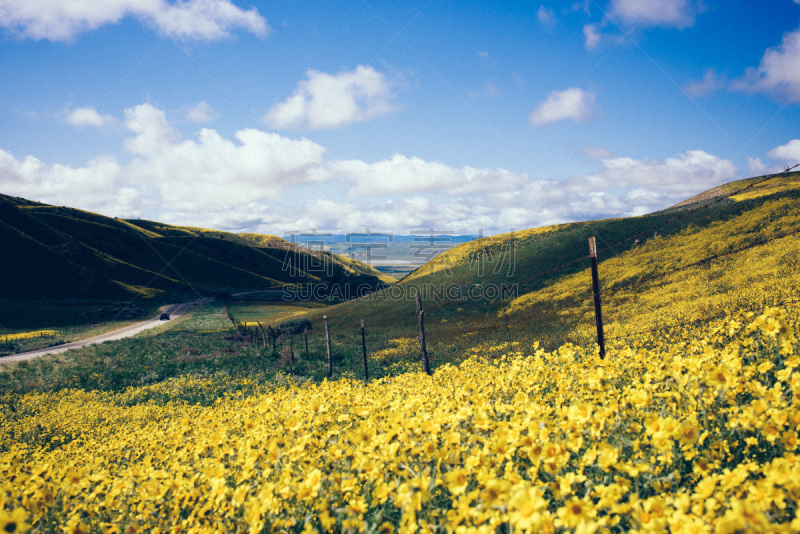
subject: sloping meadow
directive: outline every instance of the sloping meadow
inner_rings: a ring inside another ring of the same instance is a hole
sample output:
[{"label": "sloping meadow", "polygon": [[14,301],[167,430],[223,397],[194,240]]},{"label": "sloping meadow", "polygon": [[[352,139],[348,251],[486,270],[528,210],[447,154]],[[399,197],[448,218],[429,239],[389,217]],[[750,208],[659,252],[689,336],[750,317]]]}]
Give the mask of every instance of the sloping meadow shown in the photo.
[{"label": "sloping meadow", "polygon": [[75,390],[3,396],[0,419],[0,529],[9,532],[118,532],[427,531],[586,532],[661,531],[684,532],[799,531],[800,465],[796,455],[800,417],[800,359],[797,354],[798,310],[792,305],[756,313],[735,313],[706,325],[672,333],[668,341],[654,335],[632,348],[616,345],[602,361],[595,352],[567,344],[553,352],[513,343],[491,348],[499,357],[474,356],[459,366],[443,365],[432,375],[405,373],[364,384],[348,379],[318,383],[280,379],[268,385],[218,374],[202,378],[186,376],[114,393]]}]

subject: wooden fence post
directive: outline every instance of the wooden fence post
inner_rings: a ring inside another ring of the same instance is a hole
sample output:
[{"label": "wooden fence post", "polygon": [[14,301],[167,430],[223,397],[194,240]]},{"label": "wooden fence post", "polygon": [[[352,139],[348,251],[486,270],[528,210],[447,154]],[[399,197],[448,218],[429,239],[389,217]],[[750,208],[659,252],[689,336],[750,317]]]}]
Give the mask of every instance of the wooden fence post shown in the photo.
[{"label": "wooden fence post", "polygon": [[260,346],[266,347],[267,346],[265,333],[263,327],[259,321],[257,321],[261,334],[261,342]]},{"label": "wooden fence post", "polygon": [[421,306],[421,298],[419,293],[417,291],[416,298],[417,311],[419,328],[419,338],[424,371],[429,375],[431,374],[426,346],[424,327],[424,311]]},{"label": "wooden fence post", "polygon": [[290,358],[291,364],[293,367],[295,363],[293,349],[293,336],[290,332],[289,336],[290,354]]},{"label": "wooden fence post", "polygon": [[307,326],[304,330],[305,343],[306,361],[310,360],[309,359],[308,337],[308,330]]},{"label": "wooden fence post", "polygon": [[361,332],[362,342],[363,356],[365,376],[365,383],[367,383],[369,379],[368,368],[368,362],[366,346],[364,321],[365,320],[361,319]]},{"label": "wooden fence post", "polygon": [[326,338],[327,349],[328,367],[328,377],[332,377],[332,359],[331,342],[329,329],[327,316],[323,316],[324,325]]},{"label": "wooden fence post", "polygon": [[602,313],[600,296],[597,251],[595,237],[589,237],[590,259],[592,276],[593,292],[597,334],[597,341],[599,346],[601,359],[605,358],[605,348]]}]

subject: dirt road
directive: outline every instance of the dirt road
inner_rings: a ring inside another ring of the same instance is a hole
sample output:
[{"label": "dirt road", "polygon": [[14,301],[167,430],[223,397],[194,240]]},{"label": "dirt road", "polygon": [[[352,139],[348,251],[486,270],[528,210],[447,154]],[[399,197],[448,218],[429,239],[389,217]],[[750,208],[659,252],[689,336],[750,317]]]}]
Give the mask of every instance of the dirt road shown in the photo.
[{"label": "dirt road", "polygon": [[[83,340],[68,343],[52,347],[0,357],[0,365],[20,361],[32,359],[47,354],[51,354],[63,352],[71,349],[80,348],[90,345],[132,336],[142,331],[168,323],[168,321],[159,320],[158,315],[157,317],[97,336]],[[201,299],[197,301],[189,303],[170,305],[165,311],[173,319],[182,315],[194,304],[204,302],[211,299]]]}]

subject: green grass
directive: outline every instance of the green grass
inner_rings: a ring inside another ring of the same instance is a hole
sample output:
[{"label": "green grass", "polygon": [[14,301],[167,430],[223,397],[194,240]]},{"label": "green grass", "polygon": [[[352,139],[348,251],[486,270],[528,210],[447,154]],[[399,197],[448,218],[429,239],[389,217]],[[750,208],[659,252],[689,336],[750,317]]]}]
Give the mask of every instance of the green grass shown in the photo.
[{"label": "green grass", "polygon": [[[800,230],[800,194],[796,179],[766,184],[761,192],[755,187],[738,200],[727,199],[692,213],[689,206],[640,217],[575,223],[515,234],[512,257],[505,247],[512,235],[465,244],[429,264],[431,274],[419,273],[395,286],[361,299],[330,306],[303,307],[303,303],[214,302],[195,310],[163,332],[148,332],[129,339],[6,367],[0,370],[0,392],[73,387],[112,390],[156,382],[186,374],[226,373],[267,382],[287,373],[303,379],[322,380],[327,377],[327,352],[322,316],[327,316],[332,340],[333,377],[364,378],[360,323],[364,319],[371,379],[421,368],[415,293],[422,292],[428,354],[432,368],[458,362],[475,353],[491,358],[516,349],[537,346],[551,350],[570,342],[594,350],[595,332],[587,238],[596,235],[600,249],[600,270],[605,320],[609,337],[623,340],[639,331],[662,328],[667,336],[671,326],[684,325],[736,309],[754,309],[800,296],[800,242],[795,235],[777,240],[778,236]],[[237,319],[274,327],[288,319],[308,318],[314,326],[308,335],[308,357],[303,334],[290,339],[295,361],[291,363],[288,338],[278,341],[275,347],[257,347],[237,333],[227,318],[225,305]],[[430,291],[439,287],[484,288],[492,285],[516,287],[519,291],[510,298],[478,298],[451,301]],[[690,268],[681,267],[715,255],[721,257]],[[639,246],[624,239],[641,234]],[[771,243],[735,252],[766,239]]]},{"label": "green grass", "polygon": [[[396,345],[398,339],[406,339],[406,353],[392,359],[417,366],[419,350],[415,348],[418,325],[414,295],[418,290],[423,297],[427,343],[432,366],[459,361],[475,347],[487,353],[512,341],[528,346],[535,343],[550,351],[566,343],[594,346],[596,337],[588,254],[588,237],[596,235],[600,250],[600,272],[607,337],[621,338],[642,331],[689,323],[733,309],[753,309],[790,299],[800,294],[800,243],[795,236],[776,238],[800,229],[800,192],[796,175],[750,189],[738,200],[726,199],[692,213],[702,203],[640,217],[576,223],[516,234],[513,254],[503,245],[510,235],[465,244],[434,260],[426,268],[396,286],[361,299],[310,311],[302,316],[313,322],[316,337],[321,338],[322,316],[327,316],[340,366],[362,377],[360,321],[365,320],[369,352],[378,353]],[[518,287],[518,298],[480,298],[454,301],[434,292],[440,288],[475,288],[480,287]],[[681,267],[716,255],[720,258],[686,269]],[[390,366],[378,363],[375,375],[388,371]],[[623,240],[641,234],[639,246]],[[773,239],[770,243],[737,252],[733,251]],[[562,269],[552,269],[573,262]]]},{"label": "green grass", "polygon": [[[0,325],[0,356],[33,350],[88,338],[127,326],[155,316],[158,311],[158,306],[151,302],[67,301],[52,301],[37,299],[0,299],[0,315],[3,319]],[[36,330],[53,330],[58,333],[53,337],[13,340],[6,343],[4,336]]]},{"label": "green grass", "polygon": [[274,373],[271,363],[263,351],[255,349],[239,338],[234,338],[234,331],[220,304],[209,304],[195,309],[186,315],[158,328],[143,332],[133,337],[60,353],[0,367],[0,392],[20,392],[34,390],[54,390],[73,387],[101,390],[119,390],[131,386],[155,383],[170,377],[186,374],[208,374],[221,371],[244,376],[251,374]]},{"label": "green grass", "polygon": [[[182,301],[187,295],[229,293],[250,290],[279,289],[288,284],[314,284],[331,283],[356,286],[364,284],[380,288],[385,282],[383,275],[363,264],[329,254],[319,259],[319,254],[297,247],[286,249],[283,240],[276,242],[274,237],[249,234],[244,237],[225,232],[175,226],[139,220],[124,221],[80,210],[28,202],[0,194],[0,249],[13,252],[0,261],[3,273],[0,283],[0,294],[17,298],[72,298],[116,300],[130,298],[143,298],[153,301]],[[0,325],[6,321],[0,314]]]}]

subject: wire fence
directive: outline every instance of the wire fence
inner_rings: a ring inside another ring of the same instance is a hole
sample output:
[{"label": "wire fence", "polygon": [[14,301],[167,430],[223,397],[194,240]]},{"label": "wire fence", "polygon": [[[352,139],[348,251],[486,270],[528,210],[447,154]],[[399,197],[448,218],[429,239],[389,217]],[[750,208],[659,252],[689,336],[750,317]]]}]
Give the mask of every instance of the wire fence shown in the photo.
[{"label": "wire fence", "polygon": [[[656,327],[612,336],[605,338],[602,333],[602,314],[599,297],[609,298],[624,292],[631,292],[680,272],[696,268],[740,255],[750,250],[768,245],[776,241],[797,236],[800,227],[779,234],[676,266],[666,271],[648,274],[593,293],[590,283],[577,296],[554,303],[550,309],[521,314],[510,319],[506,310],[494,317],[486,314],[482,319],[471,319],[470,325],[446,327],[443,318],[432,328],[424,329],[425,314],[449,306],[464,304],[463,300],[442,298],[438,301],[427,301],[423,306],[418,296],[416,306],[408,299],[408,309],[392,314],[379,316],[381,324],[396,321],[396,329],[380,328],[376,331],[365,330],[363,318],[360,329],[343,327],[337,331],[334,343],[338,352],[348,346],[351,353],[359,349],[363,350],[365,378],[369,376],[368,353],[374,354],[399,349],[406,350],[417,345],[417,351],[426,359],[426,340],[438,343],[469,335],[495,332],[490,338],[494,340],[506,339],[509,346],[522,338],[519,328],[512,336],[512,328],[524,325],[528,328],[539,321],[552,323],[555,316],[581,308],[590,315],[595,300],[594,309],[598,323],[598,342],[602,355],[605,341],[619,341],[697,325],[720,319],[728,315],[729,309],[688,320],[660,324]],[[656,232],[681,219],[708,209],[731,197],[742,194],[768,181],[788,174],[792,167],[781,173],[758,178],[744,186],[721,195],[695,208],[688,208],[676,215],[616,242],[595,254],[601,254]],[[272,327],[242,322],[228,312],[230,318],[243,335],[250,336],[256,344],[277,350],[279,339],[283,352],[288,342],[294,360],[294,347],[303,346],[303,339],[299,344],[294,341],[296,334],[281,333]],[[530,281],[564,271],[591,260],[591,253],[534,274],[513,283],[517,288]],[[328,376],[332,375],[331,332],[326,317],[324,323],[328,362]],[[798,299],[792,295],[774,303],[779,306],[797,303]],[[308,328],[304,333],[305,353],[308,357]],[[322,343],[319,333],[313,340],[316,351]],[[758,310],[762,305],[751,305],[747,310]]]}]

